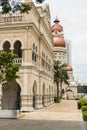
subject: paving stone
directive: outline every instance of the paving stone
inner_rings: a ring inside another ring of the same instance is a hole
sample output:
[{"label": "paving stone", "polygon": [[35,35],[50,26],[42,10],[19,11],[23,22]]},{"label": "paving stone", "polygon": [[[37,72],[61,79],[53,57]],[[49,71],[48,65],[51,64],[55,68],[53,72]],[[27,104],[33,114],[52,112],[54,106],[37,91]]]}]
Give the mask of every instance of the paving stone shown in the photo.
[{"label": "paving stone", "polygon": [[0,130],[87,130],[87,123],[83,121],[82,117],[81,110],[77,109],[77,102],[73,100],[62,100],[64,101],[60,101],[62,102],[58,104],[55,104],[46,108],[29,113],[25,113],[25,116],[21,117],[22,118],[15,120],[17,119],[0,119]]}]

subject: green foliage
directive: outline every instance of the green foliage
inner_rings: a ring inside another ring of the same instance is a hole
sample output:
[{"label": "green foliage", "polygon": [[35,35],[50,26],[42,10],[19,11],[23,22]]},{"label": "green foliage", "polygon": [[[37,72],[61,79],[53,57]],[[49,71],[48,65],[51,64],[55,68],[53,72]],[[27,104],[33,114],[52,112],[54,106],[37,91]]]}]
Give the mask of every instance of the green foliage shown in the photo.
[{"label": "green foliage", "polygon": [[0,82],[2,79],[3,75],[0,71]]},{"label": "green foliage", "polygon": [[69,85],[68,79],[69,79],[68,73],[66,69],[65,69],[67,65],[68,64],[61,64],[61,62],[59,61],[54,61],[54,82],[56,83],[57,87],[57,97],[59,94],[58,95],[59,91],[58,93],[59,87],[58,89],[60,83],[61,91],[61,99],[62,97],[62,84],[63,82],[68,85]]},{"label": "green foliage", "polygon": [[19,70],[19,66],[21,65],[17,64],[9,63],[6,67],[6,80],[8,81],[17,80],[15,79],[20,77],[17,75],[16,76],[16,72],[20,71]]},{"label": "green foliage", "polygon": [[54,101],[55,103],[59,103],[60,101],[59,97],[54,97]]},{"label": "green foliage", "polygon": [[13,63],[13,59],[18,57],[17,56],[17,55],[12,53],[8,53],[3,51],[4,52],[0,53],[0,67],[1,69],[1,65],[5,66],[10,63]]},{"label": "green foliage", "polygon": [[82,112],[86,111],[87,113],[87,106],[82,106]]},{"label": "green foliage", "polygon": [[20,77],[17,75],[18,70],[19,72],[20,64],[14,64],[13,62],[14,58],[17,58],[17,55],[12,53],[3,52],[1,53],[0,54],[0,81],[3,85],[4,83],[5,82],[12,81],[17,79],[18,78]]},{"label": "green foliage", "polygon": [[20,8],[20,13],[28,13],[31,9],[32,7],[27,4],[22,3],[22,8]]},{"label": "green foliage", "polygon": [[9,12],[10,10],[11,12],[11,7],[8,1],[8,0],[7,1],[3,0],[2,5],[1,3],[2,9],[2,13],[4,14]]},{"label": "green foliage", "polygon": [[59,83],[60,82],[64,82],[65,84],[69,84],[68,81],[69,77],[66,69],[65,69],[67,65],[68,64],[61,64],[61,62],[59,61],[54,61],[54,82]]},{"label": "green foliage", "polygon": [[81,107],[87,105],[87,99],[83,98],[80,98]]},{"label": "green foliage", "polygon": [[85,112],[82,112],[82,114],[84,121],[87,121],[87,111],[83,111]]},{"label": "green foliage", "polygon": [[[11,3],[11,0],[0,0],[0,5],[2,8],[2,13],[4,14],[8,13],[13,12],[13,13],[17,11],[20,11],[20,13],[27,13],[31,10],[31,6],[27,3],[23,3],[20,1],[12,1]],[[35,2],[41,3],[45,0],[38,0]]]},{"label": "green foliage", "polygon": [[87,121],[87,99],[83,98],[80,98],[79,101],[81,106],[83,119],[86,121]]}]

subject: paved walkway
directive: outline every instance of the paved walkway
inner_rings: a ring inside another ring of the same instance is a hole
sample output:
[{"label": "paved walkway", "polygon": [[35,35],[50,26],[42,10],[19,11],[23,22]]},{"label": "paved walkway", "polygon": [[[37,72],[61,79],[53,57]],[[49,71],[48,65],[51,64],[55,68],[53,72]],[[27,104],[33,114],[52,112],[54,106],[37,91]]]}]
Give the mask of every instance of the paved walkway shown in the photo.
[{"label": "paved walkway", "polygon": [[77,102],[73,100],[63,100],[61,103],[52,105],[53,106],[50,106],[41,110],[39,110],[29,113],[25,113],[25,116],[17,120],[5,119],[0,119],[0,130],[87,130],[87,123],[83,121],[82,117],[81,110],[78,110],[77,107]]},{"label": "paved walkway", "polygon": [[31,120],[29,119],[45,120],[61,120],[68,121],[66,120],[71,121],[83,121],[82,117],[81,110],[77,109],[77,101],[71,100],[64,100],[62,101],[61,102],[61,103],[56,104],[43,109],[38,111],[32,112],[24,115],[27,115],[22,119],[27,119]]}]

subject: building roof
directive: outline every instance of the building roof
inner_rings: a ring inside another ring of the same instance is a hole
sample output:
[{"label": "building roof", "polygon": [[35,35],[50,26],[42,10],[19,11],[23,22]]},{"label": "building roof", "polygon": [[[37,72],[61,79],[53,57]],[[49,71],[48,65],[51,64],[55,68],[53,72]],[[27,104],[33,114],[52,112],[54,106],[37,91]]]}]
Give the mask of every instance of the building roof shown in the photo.
[{"label": "building roof", "polygon": [[55,24],[51,27],[51,30],[52,32],[55,31],[55,30],[60,32],[63,31],[63,27],[58,23],[60,22],[57,17],[56,17],[54,21]]},{"label": "building roof", "polygon": [[68,65],[66,68],[67,71],[73,71],[73,70],[72,66]]},{"label": "building roof", "polygon": [[53,36],[53,40],[54,46],[61,47],[65,47],[65,42],[63,37],[59,36]]}]

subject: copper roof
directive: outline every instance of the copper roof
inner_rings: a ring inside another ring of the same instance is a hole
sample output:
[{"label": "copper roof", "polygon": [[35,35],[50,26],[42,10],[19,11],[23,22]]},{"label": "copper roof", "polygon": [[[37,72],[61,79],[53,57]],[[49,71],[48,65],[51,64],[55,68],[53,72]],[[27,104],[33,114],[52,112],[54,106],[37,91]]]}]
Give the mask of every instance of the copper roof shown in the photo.
[{"label": "copper roof", "polygon": [[67,71],[73,71],[73,69],[69,64],[66,68]]},{"label": "copper roof", "polygon": [[63,37],[59,36],[53,36],[53,38],[54,46],[61,47],[65,47],[65,42]]},{"label": "copper roof", "polygon": [[55,24],[51,27],[51,30],[52,32],[56,30],[60,32],[63,31],[63,27],[58,23],[60,22],[56,16],[56,19],[54,21]]}]

